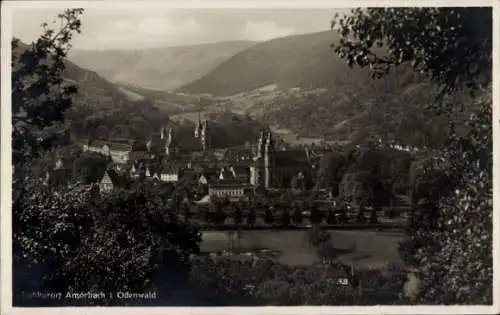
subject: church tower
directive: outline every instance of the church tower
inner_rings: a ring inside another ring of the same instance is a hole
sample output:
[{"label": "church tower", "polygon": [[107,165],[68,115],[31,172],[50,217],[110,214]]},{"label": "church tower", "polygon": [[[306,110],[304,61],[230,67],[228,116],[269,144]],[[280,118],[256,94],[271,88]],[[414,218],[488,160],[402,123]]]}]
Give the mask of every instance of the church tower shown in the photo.
[{"label": "church tower", "polygon": [[202,123],[201,118],[201,114],[199,113],[198,121],[197,121],[195,125],[194,136],[195,138],[199,138],[201,133]]},{"label": "church tower", "polygon": [[165,130],[166,132],[165,127],[164,125],[161,129],[160,137],[162,141],[165,139]]},{"label": "church tower", "polygon": [[168,130],[168,134],[165,140],[165,143],[164,152],[166,155],[167,156],[171,156],[173,153],[172,146],[173,138],[172,134],[172,130],[171,126]]},{"label": "church tower", "polygon": [[201,145],[203,152],[206,152],[208,144],[207,143],[207,120],[203,120],[203,122],[201,122],[200,139]]},{"label": "church tower", "polygon": [[261,131],[257,146],[257,158],[262,158],[264,154],[265,146],[265,132],[263,131]]},{"label": "church tower", "polygon": [[272,185],[273,181],[274,163],[274,142],[272,137],[272,133],[269,129],[266,133],[266,138],[264,146],[264,188],[268,188]]},{"label": "church tower", "polygon": [[260,134],[257,145],[257,153],[252,167],[251,168],[251,184],[255,186],[260,186],[264,188],[269,188],[273,185],[274,181],[275,155],[274,141],[270,130],[263,130]]}]

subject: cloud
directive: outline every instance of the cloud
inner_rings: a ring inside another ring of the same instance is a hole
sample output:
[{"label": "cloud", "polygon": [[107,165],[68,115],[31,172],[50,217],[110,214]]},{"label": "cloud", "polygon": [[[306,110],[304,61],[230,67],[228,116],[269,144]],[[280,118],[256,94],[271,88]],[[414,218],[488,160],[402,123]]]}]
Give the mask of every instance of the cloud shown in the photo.
[{"label": "cloud", "polygon": [[163,35],[181,33],[186,34],[190,34],[198,32],[201,28],[199,24],[194,19],[190,19],[184,20],[179,23],[174,24],[171,20],[161,17],[147,17],[140,22],[137,29],[145,35]]},{"label": "cloud", "polygon": [[269,40],[274,38],[283,37],[299,33],[295,28],[289,27],[285,27],[277,25],[274,21],[268,21],[256,22],[248,21],[241,32],[241,34],[244,39],[255,41],[264,41]]},{"label": "cloud", "polygon": [[[134,49],[171,46],[180,46],[201,43],[234,40],[245,40],[262,41],[289,35],[328,30],[328,22],[333,15],[331,10],[319,9],[301,10],[295,9],[218,9],[214,10],[200,9],[187,9],[153,8],[146,6],[142,8],[109,10],[98,8],[87,8],[82,18],[82,33],[75,35],[72,42],[75,49]],[[39,37],[41,31],[40,24],[45,21],[50,22],[59,13],[61,9],[15,9],[13,13],[13,34],[27,42],[34,40]]]},{"label": "cloud", "polygon": [[201,25],[194,19],[185,19],[177,21],[172,20],[166,17],[156,16],[150,16],[137,19],[124,19],[107,23],[98,33],[96,40],[101,48],[115,48],[130,47],[131,43],[137,48],[157,46],[164,46],[175,40],[188,36],[194,36],[199,34],[203,29]]},{"label": "cloud", "polygon": [[113,22],[109,24],[109,30],[113,32],[127,32],[133,30],[134,30],[134,25],[131,21],[125,20],[118,20],[120,21]]}]

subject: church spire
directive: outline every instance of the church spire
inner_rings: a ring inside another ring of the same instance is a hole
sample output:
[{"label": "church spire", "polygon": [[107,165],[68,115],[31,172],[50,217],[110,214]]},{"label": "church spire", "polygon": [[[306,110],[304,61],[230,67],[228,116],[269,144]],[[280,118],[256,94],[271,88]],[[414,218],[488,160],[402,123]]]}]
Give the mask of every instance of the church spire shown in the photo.
[{"label": "church spire", "polygon": [[165,126],[162,126],[161,131],[161,135],[160,133],[161,139],[162,140],[166,139],[165,138]]},{"label": "church spire", "polygon": [[207,147],[207,122],[205,118],[202,123],[200,120],[201,125],[200,140],[201,140],[202,150],[205,151],[206,151]]},{"label": "church spire", "polygon": [[168,134],[165,143],[165,153],[167,156],[170,155],[171,152],[170,151],[172,143],[173,138],[172,135],[172,129],[171,126],[168,130]]},{"label": "church spire", "polygon": [[63,164],[61,159],[60,158],[56,161],[54,169],[57,170],[62,168]]},{"label": "church spire", "polygon": [[170,145],[171,144],[173,139],[172,134],[172,130],[171,126],[168,130],[167,143]]},{"label": "church spire", "polygon": [[202,113],[198,112],[198,120],[195,127],[194,136],[195,138],[199,138],[200,136],[201,129],[202,127],[201,114]]},{"label": "church spire", "polygon": [[269,128],[266,132],[266,140],[265,144],[266,150],[273,147],[274,146],[274,142],[272,137],[272,133],[270,129]]},{"label": "church spire", "polygon": [[264,130],[261,130],[260,132],[260,136],[258,141],[257,150],[257,157],[259,158],[263,156],[264,147],[265,141],[265,134]]}]

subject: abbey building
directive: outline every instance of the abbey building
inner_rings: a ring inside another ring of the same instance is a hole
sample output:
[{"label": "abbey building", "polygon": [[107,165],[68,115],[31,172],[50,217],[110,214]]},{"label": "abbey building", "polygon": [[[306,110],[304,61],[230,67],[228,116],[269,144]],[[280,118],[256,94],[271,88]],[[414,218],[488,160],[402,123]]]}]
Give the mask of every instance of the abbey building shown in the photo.
[{"label": "abbey building", "polygon": [[265,189],[280,188],[290,188],[294,180],[306,182],[311,179],[312,169],[311,159],[307,149],[282,150],[276,147],[272,132],[268,129],[261,131],[259,136],[255,143],[248,143],[243,146],[227,148],[211,148],[210,143],[211,137],[208,122],[199,118],[195,126],[192,140],[199,144],[197,149],[189,151],[182,147],[183,143],[176,135],[172,127],[163,126],[158,134],[154,134],[146,141],[136,141],[122,142],[97,140],[83,144],[84,151],[91,151],[100,153],[110,158],[120,171],[126,173],[128,177],[136,180],[146,179],[170,182],[175,182],[186,176],[194,176],[194,180],[210,187],[215,195],[220,195],[222,190],[235,191],[239,192],[249,188],[261,188]]}]

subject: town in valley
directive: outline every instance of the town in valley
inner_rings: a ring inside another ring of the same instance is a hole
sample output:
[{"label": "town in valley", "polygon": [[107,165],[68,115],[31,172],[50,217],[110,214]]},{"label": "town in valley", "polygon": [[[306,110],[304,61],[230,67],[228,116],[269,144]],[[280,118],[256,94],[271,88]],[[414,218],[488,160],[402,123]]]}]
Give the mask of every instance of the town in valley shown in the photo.
[{"label": "town in valley", "polygon": [[12,62],[12,290],[14,306],[308,306],[453,305],[493,305],[492,223],[492,7],[310,8],[211,9],[151,8],[146,5],[140,9],[11,9],[13,17]]}]

